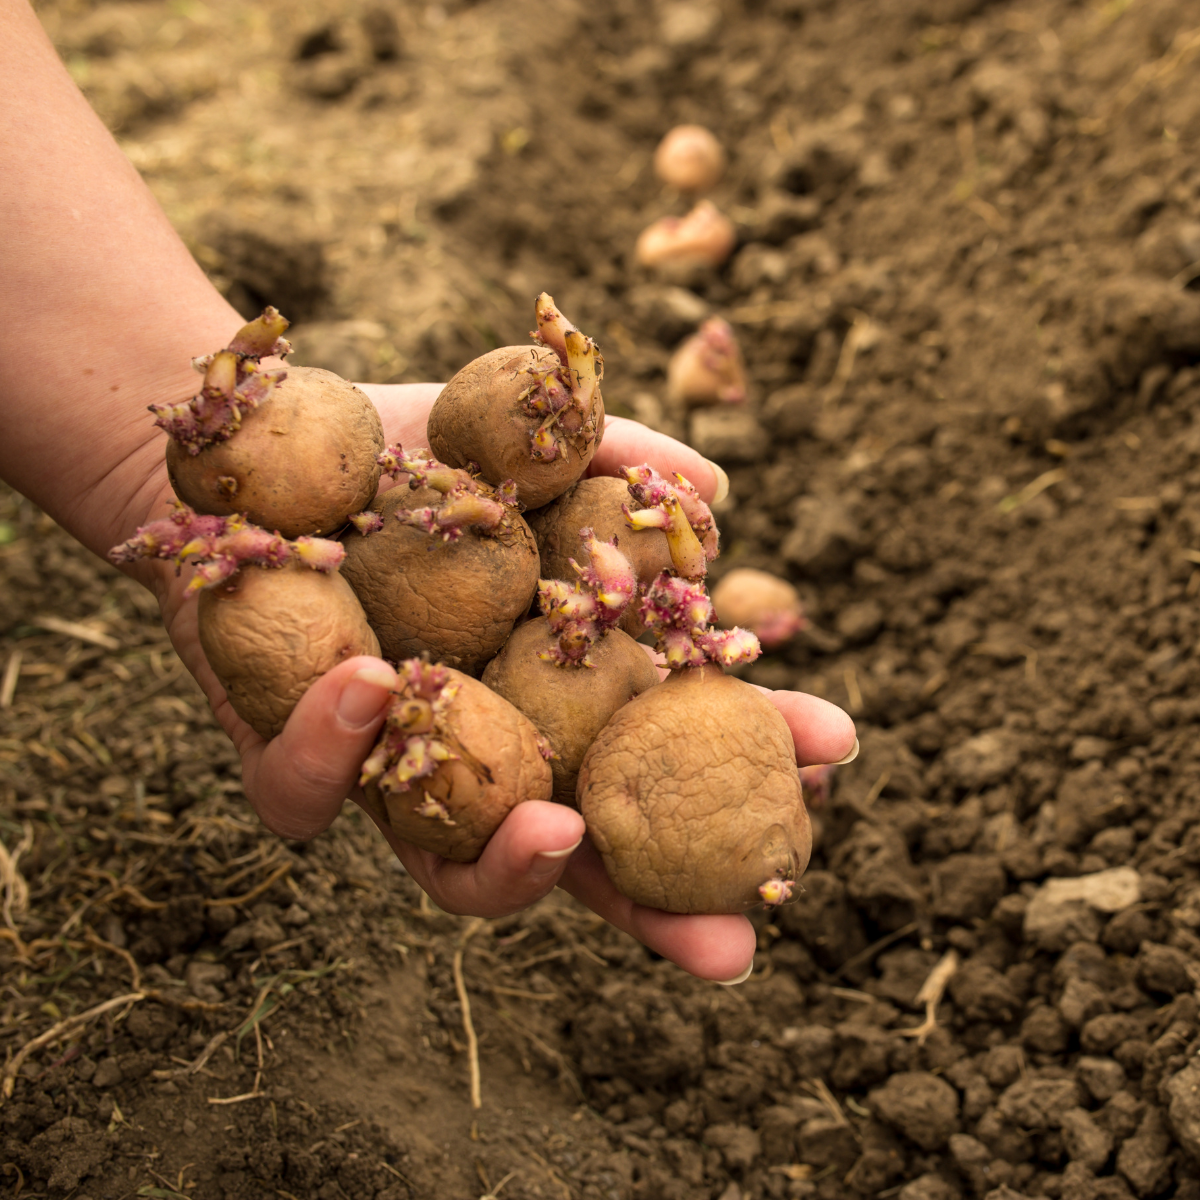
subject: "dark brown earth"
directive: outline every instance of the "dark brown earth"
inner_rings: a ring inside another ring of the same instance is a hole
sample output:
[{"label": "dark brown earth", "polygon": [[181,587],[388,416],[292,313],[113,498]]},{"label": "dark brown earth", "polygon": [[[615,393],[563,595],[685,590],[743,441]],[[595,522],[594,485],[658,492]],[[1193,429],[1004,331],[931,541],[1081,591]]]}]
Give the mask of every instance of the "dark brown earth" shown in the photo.
[{"label": "dark brown earth", "polygon": [[[860,759],[837,773],[804,897],[759,925],[755,975],[732,991],[689,979],[560,897],[505,922],[472,923],[432,911],[357,812],[310,846],[283,844],[257,828],[241,796],[235,756],[174,658],[147,598],[9,493],[0,512],[0,627],[15,694],[0,715],[2,1043],[11,1057],[62,1019],[131,996],[25,1057],[0,1113],[0,1182],[11,1196],[403,1199],[862,1197],[1111,1200],[1200,1197],[1200,665],[1196,653],[1200,550],[1200,166],[1200,25],[1183,1],[763,0],[382,6],[183,0],[100,4],[63,0],[40,10],[70,68],[214,279],[248,313],[270,300],[298,321],[299,359],[368,381],[446,378],[477,352],[523,339],[542,288],[603,345],[609,408],[682,432],[731,471],[721,565],[773,566],[802,585],[813,627],[749,671],[756,681],[815,690],[852,710],[863,734]],[[648,167],[658,137],[683,120],[707,123],[730,151],[731,170],[713,197],[739,224],[740,248],[727,268],[681,281],[650,278],[630,261],[637,231],[684,202],[659,190]],[[711,311],[735,323],[753,378],[749,408],[682,420],[660,402],[669,349]],[[457,952],[480,1043],[483,1109],[472,1113],[455,964]],[[915,1037],[933,993],[937,1023]]]}]

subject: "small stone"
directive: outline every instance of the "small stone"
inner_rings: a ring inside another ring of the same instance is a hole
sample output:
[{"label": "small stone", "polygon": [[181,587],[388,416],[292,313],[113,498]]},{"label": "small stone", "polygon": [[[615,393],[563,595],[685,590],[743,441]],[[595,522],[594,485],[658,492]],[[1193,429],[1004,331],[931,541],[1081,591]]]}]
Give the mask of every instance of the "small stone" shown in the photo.
[{"label": "small stone", "polygon": [[1094,1017],[1085,1024],[1080,1032],[1080,1045],[1085,1053],[1106,1055],[1112,1052],[1118,1045],[1131,1039],[1138,1039],[1144,1036],[1145,1028],[1137,1018],[1127,1013],[1111,1013]]},{"label": "small stone", "polygon": [[814,1024],[806,1026],[791,1026],[785,1029],[781,1036],[781,1042],[789,1051],[797,1071],[802,1078],[810,1079],[826,1076],[831,1068],[835,1059],[836,1038],[833,1030],[824,1025]]},{"label": "small stone", "polygon": [[934,868],[931,881],[934,915],[964,923],[986,917],[1004,894],[1006,883],[1005,872],[998,859],[992,856],[975,854],[951,854]]},{"label": "small stone", "polygon": [[894,1128],[926,1151],[933,1151],[941,1148],[958,1128],[959,1100],[955,1089],[944,1080],[928,1072],[901,1072],[891,1076],[884,1086],[871,1091],[867,1101],[880,1120]]},{"label": "small stone", "polygon": [[1123,1141],[1117,1156],[1117,1168],[1137,1196],[1145,1200],[1162,1192],[1171,1180],[1172,1172],[1171,1140],[1161,1109],[1149,1106],[1134,1136]]},{"label": "small stone", "polygon": [[198,1128],[197,1124],[190,1118],[185,1118],[181,1127],[182,1133],[186,1136],[192,1136],[197,1132]]},{"label": "small stone", "polygon": [[1062,1122],[1063,1146],[1070,1159],[1084,1163],[1091,1171],[1098,1171],[1103,1167],[1112,1151],[1113,1143],[1111,1135],[1097,1125],[1089,1112],[1082,1108],[1073,1108],[1064,1114]]},{"label": "small stone", "polygon": [[875,600],[866,600],[848,605],[838,613],[835,624],[838,634],[851,643],[865,643],[874,638],[883,624],[884,614],[882,607]]},{"label": "small stone", "polygon": [[1169,1102],[1168,1115],[1176,1136],[1182,1146],[1193,1158],[1200,1159],[1200,1058],[1194,1058],[1164,1084],[1164,1089]]},{"label": "small stone", "polygon": [[1082,1055],[1076,1063],[1076,1075],[1083,1086],[1098,1103],[1104,1103],[1121,1090],[1126,1081],[1125,1071],[1115,1060],[1105,1057]]},{"label": "small stone", "polygon": [[749,1169],[761,1154],[761,1142],[758,1132],[746,1126],[730,1124],[716,1124],[708,1127],[704,1133],[704,1142],[720,1150],[725,1164],[730,1170],[745,1171]]},{"label": "small stone", "polygon": [[1033,1051],[1044,1054],[1055,1055],[1062,1053],[1068,1045],[1070,1034],[1069,1028],[1057,1010],[1046,1005],[1040,1005],[1031,1010],[1022,1023],[1021,1032],[1022,1042]]},{"label": "small stone", "polygon": [[1021,1075],[1025,1067],[1025,1057],[1019,1046],[1009,1043],[991,1048],[984,1057],[981,1066],[982,1072],[992,1086],[998,1088],[1004,1088],[1015,1082]]},{"label": "small stone", "polygon": [[1069,979],[1058,1002],[1057,1007],[1067,1025],[1078,1030],[1092,1018],[1110,1011],[1111,1005],[1104,991],[1094,982],[1075,977]]},{"label": "small stone", "polygon": [[[224,995],[218,985],[228,980],[230,976],[229,968],[223,964],[194,960],[186,967],[185,980],[193,995],[203,1001],[210,1003],[221,1003],[224,999]],[[243,925],[234,929],[233,934],[247,926]]]},{"label": "small stone", "polygon": [[961,1192],[952,1184],[940,1176],[932,1174],[925,1174],[907,1183],[898,1194],[897,1200],[961,1200]]},{"label": "small stone", "polygon": [[856,557],[862,543],[861,531],[845,504],[834,498],[807,496],[798,497],[789,510],[793,528],[780,546],[781,556],[809,574],[842,568]]},{"label": "small stone", "polygon": [[124,1076],[117,1058],[110,1055],[99,1062],[92,1078],[92,1085],[98,1088],[105,1089],[115,1086],[123,1081]]},{"label": "small stone", "polygon": [[1079,1087],[1072,1078],[1048,1078],[1031,1075],[1009,1086],[1000,1097],[997,1107],[1001,1115],[1013,1124],[1023,1129],[1040,1131],[1060,1128],[1064,1112],[1079,1105]]},{"label": "small stone", "polygon": [[1195,985],[1189,969],[1189,958],[1186,953],[1174,947],[1148,942],[1141,946],[1137,963],[1139,982],[1144,989],[1150,992],[1178,995],[1192,990]]},{"label": "small stone", "polygon": [[1102,924],[1099,914],[1120,912],[1138,901],[1140,894],[1140,876],[1132,867],[1117,867],[1074,878],[1056,878],[1047,880],[1031,899],[1025,915],[1024,935],[1044,950],[1061,951],[1077,941],[1097,942]]},{"label": "small stone", "polygon": [[1115,1094],[1095,1116],[1096,1121],[1111,1133],[1115,1143],[1121,1143],[1134,1134],[1140,1123],[1145,1111],[1145,1103],[1125,1090]]},{"label": "small stone", "polygon": [[961,786],[973,791],[1004,781],[1019,764],[1022,750],[1013,735],[1007,729],[992,729],[976,735],[950,750],[944,755],[943,760],[948,777]]},{"label": "small stone", "polygon": [[832,1116],[816,1118],[806,1121],[800,1129],[797,1141],[800,1162],[812,1166],[817,1173],[832,1168],[834,1173],[838,1172],[845,1173],[859,1156],[860,1148],[852,1130],[846,1123],[836,1120]]}]

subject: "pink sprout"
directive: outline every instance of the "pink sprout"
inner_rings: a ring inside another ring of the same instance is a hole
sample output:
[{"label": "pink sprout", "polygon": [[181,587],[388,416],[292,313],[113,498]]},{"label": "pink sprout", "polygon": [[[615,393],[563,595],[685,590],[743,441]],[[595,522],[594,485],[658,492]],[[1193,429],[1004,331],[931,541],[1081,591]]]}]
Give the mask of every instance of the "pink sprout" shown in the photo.
[{"label": "pink sprout", "polygon": [[[461,757],[453,748],[453,738],[445,731],[445,718],[459,689],[444,666],[410,658],[397,666],[398,681],[385,723],[375,746],[363,765],[360,777],[361,787],[373,782],[385,793],[407,793],[415,781],[429,776],[443,763]],[[428,797],[416,810],[418,814],[451,824],[448,810],[438,800]]]},{"label": "pink sprout", "polygon": [[636,574],[632,564],[617,547],[615,539],[611,542],[599,541],[590,527],[579,534],[589,556],[589,566],[582,567],[573,559],[568,560],[580,579],[575,587],[562,580],[540,580],[538,588],[539,604],[558,643],[540,654],[541,658],[561,666],[592,666],[590,650],[595,641],[617,625],[637,590]]},{"label": "pink sprout", "polygon": [[643,621],[656,638],[656,646],[670,669],[678,669],[714,663],[726,666],[754,661],[760,653],[758,639],[746,629],[710,630],[708,626],[713,615],[711,602],[702,583],[684,579],[662,572],[648,589],[638,609]]},{"label": "pink sprout", "polygon": [[158,426],[195,456],[208,445],[227,440],[240,428],[242,417],[259,406],[287,376],[286,370],[262,370],[258,362],[261,357],[286,355],[292,347],[282,336],[289,323],[273,307],[267,307],[261,316],[240,329],[227,348],[214,354],[193,360],[193,365],[204,374],[204,382],[199,393],[189,400],[175,404],[150,405]]},{"label": "pink sprout", "polygon": [[348,520],[361,535],[366,536],[379,531],[385,526],[381,514],[370,510],[351,515]]},{"label": "pink sprout", "polygon": [[577,434],[593,416],[593,408],[603,376],[603,359],[594,341],[575,328],[556,306],[552,297],[543,292],[536,298],[535,313],[538,329],[530,334],[535,341],[553,351],[559,362],[548,366],[540,361],[522,369],[534,380],[518,397],[529,416],[540,419],[539,427],[531,433],[531,458],[545,462],[553,461],[565,448],[565,439]]},{"label": "pink sprout", "polygon": [[110,550],[109,559],[116,563],[132,562],[145,558],[172,560],[180,567],[187,563],[195,568],[187,589],[188,593],[215,586],[227,580],[245,565],[276,568],[295,560],[323,573],[338,569],[344,557],[344,547],[338,542],[322,538],[302,537],[293,542],[250,523],[241,515],[222,517],[198,514],[184,504],[177,504],[175,511],[168,517],[139,528],[134,537]]},{"label": "pink sprout", "polygon": [[395,515],[400,522],[440,537],[447,542],[456,541],[470,528],[487,535],[507,526],[518,505],[516,484],[508,479],[496,489],[466,469],[452,468],[434,458],[428,449],[420,449],[409,455],[399,442],[386,449],[376,460],[393,479],[406,474],[412,489],[424,487],[442,493],[443,499],[439,504],[413,510],[399,510]]},{"label": "pink sprout", "polygon": [[779,906],[792,898],[795,884],[793,880],[774,878],[761,885],[758,890],[765,905],[769,907]]},{"label": "pink sprout", "polygon": [[707,570],[707,563],[716,558],[719,547],[719,533],[710,509],[690,482],[682,474],[674,473],[671,481],[661,477],[648,463],[637,467],[622,467],[619,473],[628,483],[632,498],[643,507],[637,510],[624,509],[626,520],[634,529],[659,528],[666,533],[673,564],[678,573],[688,578],[702,578]]}]

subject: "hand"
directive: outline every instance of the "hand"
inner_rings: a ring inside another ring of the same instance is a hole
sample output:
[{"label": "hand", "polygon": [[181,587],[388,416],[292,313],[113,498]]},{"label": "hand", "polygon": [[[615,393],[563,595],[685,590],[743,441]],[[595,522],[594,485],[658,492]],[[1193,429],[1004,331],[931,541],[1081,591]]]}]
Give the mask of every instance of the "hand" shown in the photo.
[{"label": "hand", "polygon": [[[646,946],[702,978],[730,982],[745,974],[755,950],[755,933],[745,916],[682,916],[645,908],[618,894],[588,840],[580,813],[563,805],[531,801],[519,805],[500,826],[476,864],[457,864],[399,840],[379,814],[367,810],[411,875],[443,910],[495,918],[526,908],[558,885]],[[381,727],[396,674],[383,660],[360,656],[343,663],[317,681],[303,697],[280,735],[266,742],[235,715],[199,647],[194,600],[183,600],[183,581],[164,577],[160,598],[167,627],[179,655],[206,693],[214,711],[242,757],[244,791],[264,824],[283,837],[309,839],[332,824],[347,796],[363,803],[356,776]],[[619,466],[648,461],[661,471],[679,470],[710,500],[724,481],[699,453],[632,421],[608,417],[604,439],[588,473],[612,475]],[[840,709],[816,697],[782,692],[769,694],[792,729],[799,764],[830,762],[843,758],[855,741],[853,722]],[[398,440],[411,449],[426,444],[425,425],[438,385],[361,385],[380,410],[388,445]]]}]

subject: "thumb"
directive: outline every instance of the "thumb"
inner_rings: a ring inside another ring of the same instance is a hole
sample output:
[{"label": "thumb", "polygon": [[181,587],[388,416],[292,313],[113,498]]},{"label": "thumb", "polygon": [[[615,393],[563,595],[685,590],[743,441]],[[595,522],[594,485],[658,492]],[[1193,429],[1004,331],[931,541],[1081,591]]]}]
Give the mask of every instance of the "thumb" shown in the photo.
[{"label": "thumb", "polygon": [[395,671],[380,658],[357,656],[342,663],[317,680],[301,698],[281,733],[269,742],[259,742],[246,752],[243,761],[243,780],[247,795],[264,826],[280,836],[296,839],[309,839],[330,826],[357,783],[361,766],[375,742],[397,679]]}]

